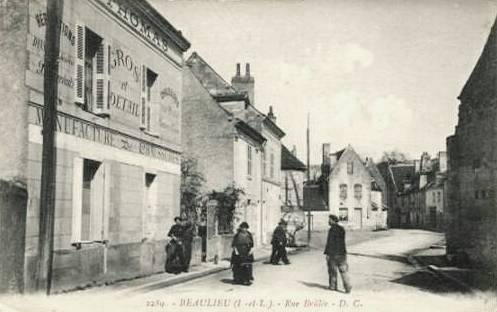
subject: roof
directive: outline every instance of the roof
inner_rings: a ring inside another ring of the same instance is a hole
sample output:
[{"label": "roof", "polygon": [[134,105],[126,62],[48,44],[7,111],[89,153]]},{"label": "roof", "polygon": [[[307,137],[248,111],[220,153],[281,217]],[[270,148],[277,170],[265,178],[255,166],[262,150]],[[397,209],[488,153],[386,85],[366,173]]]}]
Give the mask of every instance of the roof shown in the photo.
[{"label": "roof", "polygon": [[385,191],[386,185],[385,181],[382,175],[375,164],[370,157],[366,162],[365,166],[371,176],[374,180],[381,191]]},{"label": "roof", "polygon": [[402,164],[395,164],[390,166],[390,168],[395,188],[397,192],[401,192],[405,191],[404,188],[404,182],[407,180],[411,180],[414,178],[415,172],[415,166],[412,164],[406,164],[400,163]]},{"label": "roof", "polygon": [[286,146],[282,145],[281,148],[281,170],[289,170],[302,171],[306,171],[307,167],[294,155],[290,152]]},{"label": "roof", "polygon": [[252,139],[257,143],[259,144],[263,144],[266,140],[260,133],[245,122],[242,120],[237,120],[235,127],[240,131],[248,136]]},{"label": "roof", "polygon": [[214,97],[224,95],[237,95],[243,94],[235,89],[218,74],[206,61],[195,52],[194,51],[188,59],[187,58],[186,64],[190,69],[195,77],[199,80],[203,87]]},{"label": "roof", "polygon": [[474,102],[493,103],[497,98],[497,88],[495,88],[497,81],[497,18],[491,29],[486,43],[476,65],[461,92],[458,98],[462,101]]},{"label": "roof", "polygon": [[343,154],[345,150],[345,148],[343,149],[338,151],[331,155],[335,155],[336,157],[336,161],[340,160],[340,159]]}]

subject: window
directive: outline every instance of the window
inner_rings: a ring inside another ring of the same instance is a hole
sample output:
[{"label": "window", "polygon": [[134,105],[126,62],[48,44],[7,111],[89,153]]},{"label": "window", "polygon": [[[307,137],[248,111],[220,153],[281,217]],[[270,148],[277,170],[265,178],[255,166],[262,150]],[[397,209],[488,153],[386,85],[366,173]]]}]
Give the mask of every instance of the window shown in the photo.
[{"label": "window", "polygon": [[155,222],[156,215],[157,199],[157,179],[155,174],[149,173],[145,173],[144,182],[144,202],[143,225],[143,238],[153,238],[156,231]]},{"label": "window", "polygon": [[353,174],[353,162],[351,161],[347,163],[347,173],[349,174]]},{"label": "window", "polygon": [[271,150],[270,161],[270,177],[273,178],[274,178],[274,154]]},{"label": "window", "polygon": [[348,216],[348,208],[339,208],[339,221],[347,222],[349,217]]},{"label": "window", "polygon": [[437,192],[437,202],[441,202],[441,192]]},{"label": "window", "polygon": [[247,175],[250,176],[252,175],[252,146],[248,145],[247,148]]},{"label": "window", "polygon": [[154,72],[145,66],[142,66],[142,74],[141,105],[141,122],[140,129],[148,131],[146,132],[151,132],[151,122],[152,96],[154,89],[155,82],[157,79],[158,75]]},{"label": "window", "polygon": [[72,238],[73,243],[89,242],[94,241],[103,241],[104,223],[105,216],[104,213],[104,195],[105,191],[104,176],[104,166],[99,162],[87,159],[75,158],[73,165],[73,215]]},{"label": "window", "polygon": [[110,110],[108,96],[110,68],[108,60],[110,52],[110,47],[106,45],[102,37],[82,25],[77,25],[76,35],[75,80],[75,102],[80,105],[85,110],[101,116],[108,116]]},{"label": "window", "polygon": [[218,216],[218,234],[229,234],[233,233],[233,217],[226,213],[219,213]]},{"label": "window", "polygon": [[436,194],[434,191],[432,194],[432,202],[435,203],[436,203]]},{"label": "window", "polygon": [[267,174],[267,160],[266,151],[264,151],[262,152],[263,164],[263,169],[262,167],[263,172],[263,176],[264,178]]},{"label": "window", "polygon": [[360,184],[355,184],[354,187],[354,197],[357,199],[361,199],[362,197],[362,185]]},{"label": "window", "polygon": [[347,197],[347,185],[345,184],[341,184],[340,187],[340,198],[341,200],[345,200]]}]

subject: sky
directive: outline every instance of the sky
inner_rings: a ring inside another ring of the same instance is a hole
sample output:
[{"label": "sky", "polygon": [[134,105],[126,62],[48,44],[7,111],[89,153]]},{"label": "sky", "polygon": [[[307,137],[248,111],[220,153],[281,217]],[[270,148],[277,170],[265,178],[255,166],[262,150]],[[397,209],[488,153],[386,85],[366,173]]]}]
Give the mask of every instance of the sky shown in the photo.
[{"label": "sky", "polygon": [[331,150],[339,150],[350,144],[364,158],[368,156],[379,161],[384,151],[398,150],[413,158],[418,158],[424,150],[432,155],[445,149],[445,138],[452,134],[457,123],[458,96],[478,59],[497,13],[497,0],[314,0],[272,0],[206,1],[184,0],[175,1],[149,0],[151,4],[191,42],[192,46],[185,55],[185,59],[195,50],[229,83],[235,72],[236,63],[242,63],[242,74],[246,63],[250,63],[252,75],[255,79],[255,106],[266,114],[271,104],[277,119],[277,124],[287,133],[282,142],[290,148],[295,144],[300,160],[306,161],[306,127],[308,113],[310,120],[311,164],[320,164],[322,143],[331,143]]}]

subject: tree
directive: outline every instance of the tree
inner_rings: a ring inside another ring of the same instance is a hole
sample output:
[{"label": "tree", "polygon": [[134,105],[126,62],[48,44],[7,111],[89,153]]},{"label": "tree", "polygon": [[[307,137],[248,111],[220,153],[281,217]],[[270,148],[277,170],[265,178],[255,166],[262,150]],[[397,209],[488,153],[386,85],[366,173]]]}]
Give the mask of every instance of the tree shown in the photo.
[{"label": "tree", "polygon": [[397,150],[393,150],[391,151],[387,151],[383,152],[383,155],[381,160],[382,162],[386,162],[390,164],[393,164],[405,162],[407,159],[406,155],[403,153]]},{"label": "tree", "polygon": [[231,233],[233,230],[233,224],[237,203],[239,202],[240,196],[245,194],[242,188],[238,188],[233,184],[226,187],[222,192],[214,191],[208,194],[209,200],[217,200],[217,207],[216,216],[219,222],[218,227],[219,233]]},{"label": "tree", "polygon": [[191,221],[197,222],[198,217],[197,208],[200,204],[202,193],[202,187],[205,180],[203,174],[198,169],[197,159],[187,156],[183,156],[181,164],[181,183],[180,187],[181,197],[181,213],[187,217]]}]

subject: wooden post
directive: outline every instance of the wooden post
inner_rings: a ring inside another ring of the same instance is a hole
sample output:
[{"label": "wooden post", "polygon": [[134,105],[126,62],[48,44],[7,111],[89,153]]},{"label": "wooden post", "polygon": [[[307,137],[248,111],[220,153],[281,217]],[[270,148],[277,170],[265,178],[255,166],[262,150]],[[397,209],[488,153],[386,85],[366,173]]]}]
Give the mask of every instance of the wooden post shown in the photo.
[{"label": "wooden post", "polygon": [[56,160],[55,137],[55,133],[58,98],[58,59],[60,51],[60,24],[63,8],[63,0],[47,0],[47,14],[48,22],[45,31],[44,82],[44,101],[42,161],[40,196],[39,227],[38,256],[38,269],[36,283],[37,292],[45,290],[47,295],[50,294],[52,283],[52,274],[54,231],[55,197]]}]

